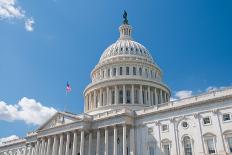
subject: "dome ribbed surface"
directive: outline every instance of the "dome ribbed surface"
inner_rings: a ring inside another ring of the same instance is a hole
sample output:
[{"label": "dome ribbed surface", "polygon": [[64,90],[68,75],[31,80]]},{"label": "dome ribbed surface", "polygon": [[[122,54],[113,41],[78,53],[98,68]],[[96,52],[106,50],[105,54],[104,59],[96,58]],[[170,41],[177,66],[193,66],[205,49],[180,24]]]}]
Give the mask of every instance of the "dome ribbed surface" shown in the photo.
[{"label": "dome ribbed surface", "polygon": [[119,57],[139,57],[145,59],[150,62],[153,63],[154,63],[154,61],[151,55],[147,49],[142,45],[139,43],[129,39],[120,39],[118,40],[107,48],[103,53],[100,59],[99,63],[101,63],[112,58]]}]

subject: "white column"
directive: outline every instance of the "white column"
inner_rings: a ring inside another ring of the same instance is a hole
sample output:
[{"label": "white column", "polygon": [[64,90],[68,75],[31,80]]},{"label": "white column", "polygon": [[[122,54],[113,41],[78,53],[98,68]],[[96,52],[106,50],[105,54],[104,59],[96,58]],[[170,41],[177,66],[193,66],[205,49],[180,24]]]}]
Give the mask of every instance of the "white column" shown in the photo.
[{"label": "white column", "polygon": [[155,87],[155,105],[158,105],[158,100],[157,89]]},{"label": "white column", "polygon": [[90,132],[89,135],[89,142],[88,151],[88,155],[91,155],[92,149],[92,132]]},{"label": "white column", "polygon": [[84,130],[81,130],[81,135],[80,148],[80,155],[84,155],[84,145],[85,141],[84,136]]},{"label": "white column", "polygon": [[217,135],[217,143],[218,151],[217,149],[218,154],[222,155],[226,155],[226,151],[224,143],[222,129],[219,116],[219,111],[220,110],[217,109],[213,110],[213,114],[214,114],[216,118],[215,121],[215,126],[219,129],[216,135]]},{"label": "white column", "polygon": [[28,153],[28,155],[31,155],[32,151],[32,146],[27,147],[29,148]]},{"label": "white column", "polygon": [[102,98],[102,88],[100,88],[100,97],[99,102],[101,107],[103,105]]},{"label": "white column", "polygon": [[134,85],[132,83],[131,92],[131,103],[134,104],[134,98],[135,100],[134,93]]},{"label": "white column", "polygon": [[115,124],[114,129],[114,144],[113,151],[113,155],[118,155],[117,152],[117,127]]},{"label": "white column", "polygon": [[161,122],[157,121],[154,123],[156,124],[154,128],[155,128],[154,131],[156,131],[157,134],[155,134],[155,138],[157,142],[157,144],[156,153],[154,154],[161,155],[162,153],[161,149],[162,151],[161,145],[161,138],[160,127],[160,123]]},{"label": "white column", "polygon": [[96,151],[96,155],[100,155],[100,129],[98,129],[97,132],[97,140]]},{"label": "white column", "polygon": [[94,90],[94,99],[93,108],[94,110],[97,106],[95,105],[97,105],[96,100],[96,90]]},{"label": "white column", "polygon": [[89,102],[90,110],[94,109],[93,108],[92,103],[92,93],[90,91],[89,96]]},{"label": "white column", "polygon": [[77,151],[77,131],[74,131],[73,145],[72,155],[76,155]]},{"label": "white column", "polygon": [[171,118],[170,121],[170,131],[172,136],[173,134],[173,138],[172,142],[173,144],[171,150],[173,153],[173,155],[178,155],[178,149],[177,151],[178,145],[176,144],[178,144],[176,132],[176,123],[177,123],[175,119],[176,118]]},{"label": "white column", "polygon": [[151,106],[155,105],[154,104],[154,100],[153,99],[154,95],[153,91],[149,92],[151,93]]},{"label": "white column", "polygon": [[105,131],[105,155],[108,155],[108,151],[109,153],[108,148],[109,145],[108,140],[108,128],[106,126]]},{"label": "white column", "polygon": [[61,133],[60,138],[59,151],[59,155],[62,155],[63,153],[63,145],[64,135],[62,134]]},{"label": "white column", "polygon": [[161,103],[164,103],[163,98],[163,92],[164,91],[160,90],[160,95]]},{"label": "white column", "polygon": [[[25,148],[23,154],[24,155],[26,155],[27,150],[27,146],[25,144]],[[7,155],[6,151],[3,155]]]},{"label": "white column", "polygon": [[39,140],[37,140],[36,147],[36,155],[39,155]]},{"label": "white column", "polygon": [[48,137],[47,147],[46,154],[46,155],[50,155],[51,141],[51,137]]},{"label": "white column", "polygon": [[123,155],[126,155],[127,151],[127,147],[126,136],[126,124],[123,124]]},{"label": "white column", "polygon": [[203,146],[204,146],[202,133],[202,129],[200,120],[199,115],[197,112],[195,115],[194,113],[194,118],[196,119],[196,123],[194,124],[196,124],[196,128],[194,128],[198,131],[196,131],[198,136],[196,136],[196,141],[200,143],[199,144],[197,148],[198,152],[196,153],[200,155],[204,155],[204,153],[205,151]]},{"label": "white column", "polygon": [[151,105],[151,96],[150,87],[148,85],[148,105]]},{"label": "white column", "polygon": [[119,104],[118,103],[118,89],[116,84],[115,89],[115,99],[114,97],[115,101],[115,105]]},{"label": "white column", "polygon": [[126,87],[127,86],[123,85],[123,104],[126,104]]},{"label": "white column", "polygon": [[140,97],[139,96],[140,104],[143,104],[143,98],[142,89],[142,85],[140,85],[140,93],[139,95]]},{"label": "white column", "polygon": [[58,139],[56,135],[55,134],[54,139],[53,146],[52,155],[57,155],[57,151],[58,143]]},{"label": "white column", "polygon": [[42,141],[40,154],[43,155],[44,155],[45,149],[45,140],[46,139],[42,138]]},{"label": "white column", "polygon": [[69,155],[70,149],[69,151],[70,139],[70,133],[68,131],[66,139],[66,146],[65,155]]},{"label": "white column", "polygon": [[134,128],[133,125],[130,129],[130,155],[135,155],[135,142],[134,135],[135,133],[134,132]]},{"label": "white column", "polygon": [[106,92],[106,105],[107,105],[111,104],[109,102],[109,87],[107,87]]}]

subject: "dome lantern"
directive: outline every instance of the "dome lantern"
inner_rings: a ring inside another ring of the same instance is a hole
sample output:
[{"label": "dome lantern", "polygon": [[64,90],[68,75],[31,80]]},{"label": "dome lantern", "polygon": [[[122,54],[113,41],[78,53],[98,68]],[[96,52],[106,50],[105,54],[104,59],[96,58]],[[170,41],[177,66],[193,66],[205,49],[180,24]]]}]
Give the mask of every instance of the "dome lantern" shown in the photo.
[{"label": "dome lantern", "polygon": [[131,40],[132,27],[129,25],[127,17],[127,13],[125,10],[123,16],[124,19],[123,24],[119,27],[120,37],[119,39],[127,39]]}]

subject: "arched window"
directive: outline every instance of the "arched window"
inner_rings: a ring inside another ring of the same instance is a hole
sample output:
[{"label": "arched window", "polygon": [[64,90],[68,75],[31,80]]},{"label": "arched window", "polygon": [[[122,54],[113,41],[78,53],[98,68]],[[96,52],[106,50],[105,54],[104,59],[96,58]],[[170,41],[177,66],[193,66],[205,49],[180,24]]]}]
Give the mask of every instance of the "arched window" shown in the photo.
[{"label": "arched window", "polygon": [[192,155],[193,153],[192,154],[192,149],[191,140],[189,136],[185,136],[183,139],[184,153],[186,155]]}]

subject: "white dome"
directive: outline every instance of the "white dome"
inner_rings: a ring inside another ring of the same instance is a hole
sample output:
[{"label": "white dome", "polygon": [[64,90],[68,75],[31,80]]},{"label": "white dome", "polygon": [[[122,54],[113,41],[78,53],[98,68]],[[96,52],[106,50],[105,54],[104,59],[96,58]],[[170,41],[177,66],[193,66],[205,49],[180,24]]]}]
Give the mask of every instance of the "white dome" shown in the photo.
[{"label": "white dome", "polygon": [[111,45],[105,50],[100,59],[99,63],[101,63],[112,58],[119,57],[138,57],[143,59],[149,62],[154,63],[154,61],[151,55],[147,49],[142,45],[141,44],[130,39],[120,39],[115,42],[115,43]]}]

